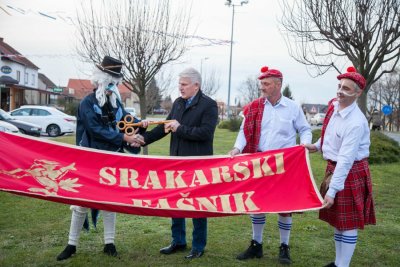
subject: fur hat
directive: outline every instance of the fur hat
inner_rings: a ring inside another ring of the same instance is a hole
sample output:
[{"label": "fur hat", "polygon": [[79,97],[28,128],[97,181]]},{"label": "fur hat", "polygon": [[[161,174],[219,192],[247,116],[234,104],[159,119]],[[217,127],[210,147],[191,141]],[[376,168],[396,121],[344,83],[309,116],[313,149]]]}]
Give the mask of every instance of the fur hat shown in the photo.
[{"label": "fur hat", "polygon": [[360,74],[356,72],[358,71],[353,67],[352,66],[347,68],[347,73],[341,74],[337,76],[337,79],[340,80],[345,78],[353,81],[359,86],[361,90],[364,90],[366,85],[366,81],[364,77]]},{"label": "fur hat", "polygon": [[118,78],[122,77],[122,73],[121,72],[123,63],[120,61],[116,59],[109,56],[105,56],[101,64],[96,64],[96,65],[100,70],[109,74],[115,77],[119,77]]}]

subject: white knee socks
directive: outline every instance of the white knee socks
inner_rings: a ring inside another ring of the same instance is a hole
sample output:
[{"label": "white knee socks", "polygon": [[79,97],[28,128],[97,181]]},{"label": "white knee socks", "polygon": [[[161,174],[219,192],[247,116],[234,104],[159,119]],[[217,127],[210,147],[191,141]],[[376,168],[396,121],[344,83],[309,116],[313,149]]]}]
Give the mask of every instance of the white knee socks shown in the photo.
[{"label": "white knee socks", "polygon": [[285,244],[288,245],[289,245],[290,235],[292,223],[292,217],[284,217],[280,215],[279,214],[278,224],[280,235],[280,242]]},{"label": "white knee socks", "polygon": [[72,209],[72,214],[71,223],[70,227],[68,244],[70,245],[77,246],[79,239],[80,233],[82,229],[85,219],[87,212],[82,212],[75,209]]},{"label": "white knee socks", "polygon": [[105,244],[109,244],[114,243],[115,235],[115,229],[116,213],[114,212],[103,211],[104,232],[104,242]]},{"label": "white knee socks", "polygon": [[348,267],[350,264],[350,262],[356,246],[358,235],[358,229],[348,230],[344,231],[340,231],[335,228],[335,236],[334,234],[336,252],[335,265],[339,267]]},{"label": "white knee socks", "polygon": [[252,239],[261,244],[263,239],[263,232],[265,224],[266,218],[265,214],[254,214],[250,216],[252,221],[252,225],[253,235]]}]

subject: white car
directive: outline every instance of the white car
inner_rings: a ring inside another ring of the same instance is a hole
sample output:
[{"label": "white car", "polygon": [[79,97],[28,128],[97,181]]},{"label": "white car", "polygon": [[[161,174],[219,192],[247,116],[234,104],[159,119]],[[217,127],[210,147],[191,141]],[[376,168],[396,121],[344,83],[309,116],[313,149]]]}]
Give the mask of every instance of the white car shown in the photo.
[{"label": "white car", "polygon": [[127,107],[126,106],[125,111],[131,114],[132,116],[136,117],[136,112],[135,108],[131,107]]},{"label": "white car", "polygon": [[322,125],[325,118],[325,113],[316,113],[310,120],[310,124],[313,125],[318,125],[316,126]]},{"label": "white car", "polygon": [[22,106],[21,107],[10,112],[10,115],[19,120],[36,124],[42,127],[42,133],[47,133],[49,136],[54,137],[62,135],[66,133],[71,133],[75,132],[76,128],[76,117],[68,115],[64,113],[53,107],[28,105]]},{"label": "white car", "polygon": [[0,131],[12,133],[19,133],[19,131],[17,127],[9,123],[4,121],[0,121]]}]

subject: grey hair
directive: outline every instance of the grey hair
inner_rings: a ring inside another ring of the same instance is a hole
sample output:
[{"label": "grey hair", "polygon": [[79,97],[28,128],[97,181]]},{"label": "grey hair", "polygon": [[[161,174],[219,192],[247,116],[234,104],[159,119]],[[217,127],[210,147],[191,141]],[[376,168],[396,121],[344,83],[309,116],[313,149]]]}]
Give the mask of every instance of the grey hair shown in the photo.
[{"label": "grey hair", "polygon": [[200,89],[201,87],[202,80],[201,75],[196,69],[192,68],[186,68],[188,69],[184,69],[179,75],[179,78],[189,78],[192,83],[196,83],[199,84]]}]

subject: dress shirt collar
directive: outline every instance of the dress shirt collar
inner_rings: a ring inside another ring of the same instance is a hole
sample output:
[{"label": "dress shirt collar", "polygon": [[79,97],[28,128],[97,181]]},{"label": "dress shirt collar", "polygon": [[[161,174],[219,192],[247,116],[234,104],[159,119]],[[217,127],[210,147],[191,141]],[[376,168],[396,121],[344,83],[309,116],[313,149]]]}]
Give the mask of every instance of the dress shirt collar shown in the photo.
[{"label": "dress shirt collar", "polygon": [[339,114],[342,118],[344,118],[348,116],[348,114],[349,114],[355,109],[357,105],[356,101],[354,101],[351,105],[347,107],[340,111],[338,111],[339,105],[339,103],[338,102],[334,102],[335,113]]}]

